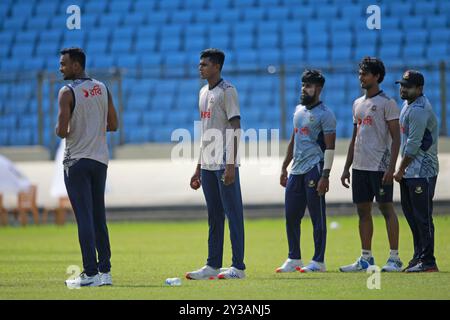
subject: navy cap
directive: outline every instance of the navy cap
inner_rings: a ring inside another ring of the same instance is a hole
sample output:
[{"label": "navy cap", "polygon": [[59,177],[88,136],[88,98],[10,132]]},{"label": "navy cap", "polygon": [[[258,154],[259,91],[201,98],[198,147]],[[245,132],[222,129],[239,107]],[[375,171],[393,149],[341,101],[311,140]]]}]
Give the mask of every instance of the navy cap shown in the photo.
[{"label": "navy cap", "polygon": [[397,84],[399,83],[404,85],[411,86],[423,86],[424,84],[424,78],[422,74],[418,71],[414,70],[407,70],[403,75],[402,79],[395,82]]}]

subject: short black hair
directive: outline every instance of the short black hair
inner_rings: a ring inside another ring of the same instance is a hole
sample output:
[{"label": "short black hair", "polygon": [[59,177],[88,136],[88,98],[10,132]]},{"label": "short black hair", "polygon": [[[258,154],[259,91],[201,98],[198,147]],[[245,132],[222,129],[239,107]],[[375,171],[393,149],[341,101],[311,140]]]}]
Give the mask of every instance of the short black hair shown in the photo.
[{"label": "short black hair", "polygon": [[206,49],[201,52],[200,58],[209,58],[211,62],[215,63],[220,65],[220,69],[221,71],[224,64],[225,59],[225,55],[223,51],[219,49],[213,48],[208,48],[210,49]]},{"label": "short black hair", "polygon": [[63,55],[68,54],[71,60],[79,62],[84,71],[86,63],[86,56],[83,50],[83,49],[76,47],[72,47],[70,48],[65,48],[60,51],[60,54]]},{"label": "short black hair", "polygon": [[359,64],[359,68],[363,71],[372,73],[374,75],[379,75],[378,83],[380,83],[384,80],[385,74],[385,67],[383,62],[379,58],[366,56],[368,57],[363,58]]},{"label": "short black hair", "polygon": [[302,82],[305,83],[311,83],[321,85],[319,86],[324,87],[325,82],[325,78],[321,72],[320,70],[311,69],[307,69],[303,72],[302,77]]}]

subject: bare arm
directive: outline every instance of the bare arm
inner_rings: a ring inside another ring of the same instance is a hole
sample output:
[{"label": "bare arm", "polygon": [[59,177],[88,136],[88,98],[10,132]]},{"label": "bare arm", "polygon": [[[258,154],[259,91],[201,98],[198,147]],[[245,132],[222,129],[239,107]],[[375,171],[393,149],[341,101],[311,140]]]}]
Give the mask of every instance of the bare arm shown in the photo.
[{"label": "bare arm", "polygon": [[280,180],[280,185],[286,188],[288,176],[287,169],[287,168],[292,160],[293,158],[294,141],[295,133],[293,132],[287,149],[285,158],[283,162],[281,171]]},{"label": "bare arm", "polygon": [[351,166],[353,162],[354,154],[354,148],[357,132],[357,126],[355,123],[353,127],[353,132],[351,141],[349,145],[347,155],[346,162],[345,164],[343,173],[341,177],[341,182],[344,187],[349,188],[349,186],[346,182],[350,183],[350,173],[349,171]]},{"label": "bare arm", "polygon": [[400,128],[398,119],[387,121],[389,131],[392,138],[391,149],[391,154],[390,159],[389,166],[383,177],[382,184],[384,185],[388,184],[388,185],[393,183],[393,178],[395,170],[396,162],[398,157],[400,146]]},{"label": "bare arm", "polygon": [[112,131],[117,131],[118,127],[118,119],[114,104],[113,99],[108,89],[108,106],[107,125],[107,131],[111,132]]},{"label": "bare arm", "polygon": [[55,130],[56,134],[61,138],[67,138],[69,131],[69,124],[71,116],[71,107],[74,103],[72,93],[70,89],[64,86],[59,92],[58,97],[58,117],[57,124]]},{"label": "bare arm", "polygon": [[[328,178],[331,170],[331,166],[332,160],[330,164],[330,169],[324,169],[322,175],[322,176],[319,180],[317,188],[317,193],[318,191],[319,196],[323,196],[325,193],[329,191],[329,180]],[[324,135],[324,141],[326,150],[332,150],[333,153],[329,154],[333,156],[334,156],[335,143],[336,137],[336,133],[330,133]],[[325,157],[327,157],[327,153],[325,153]],[[327,161],[325,161],[325,166],[327,163]]]}]

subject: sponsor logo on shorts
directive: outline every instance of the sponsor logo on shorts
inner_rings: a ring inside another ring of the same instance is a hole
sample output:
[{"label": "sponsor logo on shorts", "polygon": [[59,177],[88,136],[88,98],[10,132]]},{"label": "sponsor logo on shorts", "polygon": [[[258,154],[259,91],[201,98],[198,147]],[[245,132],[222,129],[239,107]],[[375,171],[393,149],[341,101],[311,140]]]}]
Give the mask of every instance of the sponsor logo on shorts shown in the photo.
[{"label": "sponsor logo on shorts", "polygon": [[315,181],[314,180],[310,180],[308,184],[309,187],[311,188],[315,187]]},{"label": "sponsor logo on shorts", "polygon": [[416,194],[420,194],[423,193],[423,190],[421,186],[416,186],[415,191]]},{"label": "sponsor logo on shorts", "polygon": [[383,188],[380,188],[379,193],[380,196],[384,196],[385,194],[385,192]]}]

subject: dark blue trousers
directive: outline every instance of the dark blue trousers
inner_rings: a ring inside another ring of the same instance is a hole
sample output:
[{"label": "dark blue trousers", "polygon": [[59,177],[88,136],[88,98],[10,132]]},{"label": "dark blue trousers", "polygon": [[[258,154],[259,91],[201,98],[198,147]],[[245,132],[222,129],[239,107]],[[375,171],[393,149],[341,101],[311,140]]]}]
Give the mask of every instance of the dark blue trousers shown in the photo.
[{"label": "dark blue trousers", "polygon": [[413,234],[414,252],[413,259],[420,260],[425,264],[435,265],[434,246],[434,227],[432,215],[433,209],[433,200],[437,177],[431,178],[407,178],[402,179],[400,185],[402,210]]},{"label": "dark blue trousers", "polygon": [[326,208],[324,196],[319,196],[316,190],[318,182],[321,176],[321,167],[318,165],[305,174],[301,175],[290,174],[285,192],[285,205],[286,227],[289,250],[288,258],[293,259],[301,259],[300,241],[301,227],[301,221],[305,213],[306,206],[307,207],[313,224],[313,233],[315,252],[312,260],[319,262],[324,262],[325,249],[326,245]]},{"label": "dark blue trousers", "polygon": [[235,168],[235,181],[232,185],[225,186],[221,180],[224,170],[211,171],[201,169],[201,175],[202,187],[207,205],[209,230],[208,245],[208,254],[207,265],[214,268],[221,268],[223,261],[223,252],[224,234],[225,214],[228,219],[232,249],[232,266],[241,270],[245,270],[244,257],[244,230],[243,209],[238,168]]},{"label": "dark blue trousers", "polygon": [[[72,165],[64,175],[66,188],[74,211],[78,227],[78,233],[82,256],[84,272],[89,276],[95,275],[99,271],[103,273],[109,272],[111,267],[110,261],[111,255],[108,231],[106,222],[104,197],[107,172],[107,166],[97,161],[89,159],[81,159]],[[98,263],[97,260],[97,252],[98,254]]]}]

